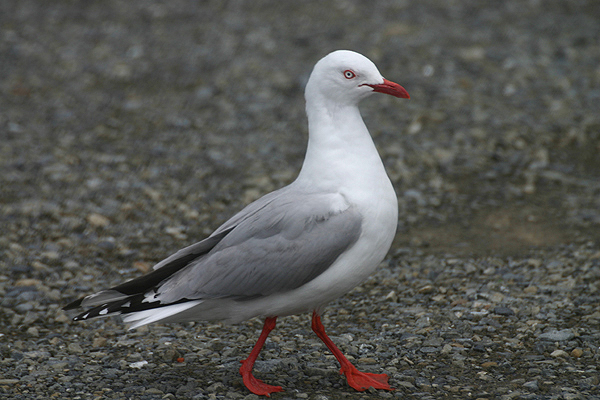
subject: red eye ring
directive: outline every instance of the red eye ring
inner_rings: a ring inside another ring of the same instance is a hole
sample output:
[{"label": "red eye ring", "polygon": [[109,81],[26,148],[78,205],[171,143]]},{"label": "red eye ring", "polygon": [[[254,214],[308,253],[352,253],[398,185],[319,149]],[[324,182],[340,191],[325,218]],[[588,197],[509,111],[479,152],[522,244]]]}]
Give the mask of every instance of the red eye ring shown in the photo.
[{"label": "red eye ring", "polygon": [[343,73],[345,78],[348,79],[352,79],[356,77],[356,74],[351,70],[345,70]]}]

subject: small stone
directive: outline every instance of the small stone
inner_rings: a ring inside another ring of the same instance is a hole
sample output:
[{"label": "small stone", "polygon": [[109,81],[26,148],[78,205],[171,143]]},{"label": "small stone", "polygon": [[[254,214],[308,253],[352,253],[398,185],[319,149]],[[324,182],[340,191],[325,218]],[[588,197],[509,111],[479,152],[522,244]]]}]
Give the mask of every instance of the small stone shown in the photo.
[{"label": "small stone", "polygon": [[399,384],[398,385],[405,388],[410,389],[414,389],[415,387],[411,382],[405,381],[401,381],[397,383]]},{"label": "small stone", "polygon": [[555,358],[562,357],[568,357],[568,353],[562,350],[558,349],[554,351],[550,354],[550,356]]},{"label": "small stone", "polygon": [[438,294],[440,295],[433,296],[432,299],[433,301],[437,302],[441,302],[445,300],[446,298],[446,296],[442,294]]},{"label": "small stone", "polygon": [[358,363],[365,364],[376,364],[377,362],[378,361],[373,358],[369,357],[366,357],[358,359]]},{"label": "small stone", "polygon": [[426,285],[422,287],[418,290],[419,293],[424,294],[428,294],[433,292],[434,290],[434,286],[430,285]]},{"label": "small stone", "polygon": [[493,312],[498,315],[509,316],[515,315],[515,312],[511,309],[507,307],[499,306],[494,308]]},{"label": "small stone", "polygon": [[554,330],[542,333],[537,338],[541,340],[556,341],[565,341],[573,339],[576,335],[569,329],[565,329],[560,331]]},{"label": "small stone", "polygon": [[426,353],[433,353],[438,352],[439,349],[436,347],[429,346],[425,346],[420,349],[421,352]]},{"label": "small stone", "polygon": [[149,388],[144,391],[144,394],[152,394],[161,395],[165,393],[156,388]]},{"label": "small stone", "polygon": [[83,350],[81,346],[77,343],[70,343],[68,346],[68,350],[72,353],[77,353],[79,354],[83,353]]},{"label": "small stone", "polygon": [[27,329],[27,334],[34,337],[38,337],[39,336],[39,332],[37,328],[35,327],[31,327]]},{"label": "small stone", "polygon": [[144,365],[148,364],[148,361],[144,360],[136,362],[134,362],[129,364],[129,367],[132,368],[137,369],[141,369]]},{"label": "small stone", "polygon": [[427,378],[423,377],[416,377],[415,380],[415,385],[420,388],[429,388],[431,385],[430,381]]},{"label": "small stone", "polygon": [[49,269],[51,268],[47,265],[41,262],[36,260],[31,263],[31,267],[37,271],[43,272],[51,270]]},{"label": "small stone", "polygon": [[30,359],[44,359],[50,357],[50,353],[46,351],[42,350],[34,350],[23,353],[23,356]]},{"label": "small stone", "polygon": [[89,224],[95,227],[105,227],[109,225],[110,224],[110,220],[104,216],[100,214],[96,213],[92,213],[87,216],[87,220]]},{"label": "small stone", "polygon": [[170,226],[172,227],[167,227],[165,228],[165,232],[170,235],[177,239],[184,240],[188,237],[185,233],[186,228],[183,226]]},{"label": "small stone", "polygon": [[535,391],[539,390],[538,380],[534,380],[532,381],[530,381],[523,384],[523,387],[527,388],[527,389]]},{"label": "small stone", "polygon": [[523,288],[523,292],[529,294],[533,294],[537,293],[538,289],[536,286],[530,285],[532,286],[529,286],[524,289]]},{"label": "small stone", "polygon": [[37,279],[25,278],[26,279],[21,279],[16,281],[14,285],[15,286],[19,287],[30,286],[36,286],[41,284],[41,281]]},{"label": "small stone", "polygon": [[421,121],[419,120],[414,120],[408,127],[408,134],[410,135],[414,135],[422,130],[423,125]]},{"label": "small stone", "polygon": [[25,302],[27,303],[22,303],[16,306],[15,309],[17,311],[22,314],[23,314],[29,311],[33,310],[34,307],[32,303],[30,302]]},{"label": "small stone", "polygon": [[208,393],[220,392],[224,392],[226,389],[223,383],[219,382],[216,382],[206,388],[206,391],[210,392]]},{"label": "small stone", "polygon": [[55,318],[55,322],[64,323],[69,321],[69,317],[61,310],[60,309],[57,313],[57,315]]},{"label": "small stone", "polygon": [[485,48],[478,46],[469,47],[460,49],[459,55],[463,60],[472,62],[482,60],[485,56]]},{"label": "small stone", "polygon": [[61,361],[59,362],[54,363],[50,366],[56,371],[61,371],[65,369],[68,365],[68,363],[63,361]]},{"label": "small stone", "polygon": [[98,337],[93,340],[92,345],[93,348],[103,347],[106,344],[107,340],[106,338],[102,337]]},{"label": "small stone", "polygon": [[495,273],[496,269],[493,267],[490,267],[486,268],[483,272],[484,275],[493,275]]},{"label": "small stone", "polygon": [[580,348],[576,348],[571,351],[571,356],[577,358],[581,357],[583,354],[583,350]]},{"label": "small stone", "polygon": [[498,363],[493,361],[487,361],[489,362],[485,362],[482,364],[481,365],[482,368],[486,369],[499,366],[498,365]]},{"label": "small stone", "polygon": [[59,259],[60,258],[60,254],[56,251],[46,251],[48,252],[44,252],[40,255],[44,258],[48,260],[55,261]]},{"label": "small stone", "polygon": [[500,303],[504,300],[505,296],[502,294],[497,292],[493,292],[490,297],[489,300],[494,303]]},{"label": "small stone", "polygon": [[179,358],[181,357],[181,354],[176,350],[172,348],[169,348],[164,351],[162,355],[162,359],[166,362],[174,362]]},{"label": "small stone", "polygon": [[393,290],[386,295],[385,300],[390,300],[388,301],[396,302],[398,301],[398,297],[397,293]]}]

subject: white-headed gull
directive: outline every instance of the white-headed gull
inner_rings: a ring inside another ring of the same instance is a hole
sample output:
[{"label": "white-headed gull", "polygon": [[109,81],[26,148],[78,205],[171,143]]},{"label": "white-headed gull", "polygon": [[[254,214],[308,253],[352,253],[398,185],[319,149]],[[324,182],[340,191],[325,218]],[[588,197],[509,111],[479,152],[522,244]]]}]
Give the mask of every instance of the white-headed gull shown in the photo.
[{"label": "white-headed gull", "polygon": [[180,250],[156,265],[153,272],[117,286],[88,296],[69,304],[65,309],[83,307],[89,309],[75,317],[75,321],[120,313],[131,329],[154,322],[218,320],[234,323],[258,316],[266,318],[262,333],[248,358],[242,361],[240,372],[247,388],[255,394],[267,396],[283,388],[266,384],[252,375],[252,368],[269,333],[275,327],[276,317],[312,311],[312,329],[337,358],[350,386],[362,392],[370,387],[391,390],[387,375],[359,372],[344,356],[325,333],[319,314],[326,304],[349,291],[367,278],[384,258],[395,235],[397,223],[397,198],[375,146],[358,110],[358,102],[376,91],[401,98],[410,98],[404,87],[383,78],[374,63],[361,54],[340,49],[324,57],[314,67],[305,90],[309,135],[306,157],[298,177],[294,182],[253,202],[222,225],[208,238]]}]

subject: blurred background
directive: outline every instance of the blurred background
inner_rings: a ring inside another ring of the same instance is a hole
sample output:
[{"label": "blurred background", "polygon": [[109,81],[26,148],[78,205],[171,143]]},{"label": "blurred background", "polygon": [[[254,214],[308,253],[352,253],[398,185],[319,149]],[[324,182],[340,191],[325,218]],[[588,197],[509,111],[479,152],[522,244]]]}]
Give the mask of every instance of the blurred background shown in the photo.
[{"label": "blurred background", "polygon": [[[449,0],[397,1],[92,1],[3,0],[0,5],[0,293],[4,296],[4,325],[15,333],[69,331],[68,318],[56,309],[71,299],[144,272],[172,251],[201,239],[247,203],[294,180],[302,163],[307,138],[303,91],[314,62],[335,49],[351,49],[372,59],[385,77],[404,86],[412,97],[408,101],[377,95],[362,103],[362,113],[400,197],[399,233],[391,251],[390,265],[400,265],[402,258],[435,256],[437,260],[479,260],[484,257],[528,260],[532,251],[537,251],[534,262],[523,261],[523,268],[531,270],[548,264],[544,254],[582,248],[591,270],[598,269],[600,224],[600,4],[594,0],[516,0],[489,2]],[[581,296],[598,296],[595,275],[583,283]],[[51,325],[29,332],[34,322]],[[572,273],[561,270],[558,281]]]},{"label": "blurred background", "polygon": [[[85,215],[98,214],[115,224],[149,230],[157,223],[157,206],[168,221],[162,222],[197,235],[206,233],[247,202],[294,179],[302,161],[306,139],[303,88],[314,63],[328,52],[341,48],[355,50],[374,60],[385,77],[403,84],[412,96],[410,102],[381,97],[363,103],[363,114],[401,198],[400,228],[414,244],[480,252],[560,243],[584,233],[596,236],[600,222],[600,112],[600,7],[593,1],[510,1],[487,4],[465,1],[339,1],[326,2],[230,1],[55,2],[9,1],[2,2],[0,152],[3,215],[60,213],[68,227],[59,231],[68,236],[75,227],[85,231]],[[41,240],[51,222],[35,217],[26,240]]]}]

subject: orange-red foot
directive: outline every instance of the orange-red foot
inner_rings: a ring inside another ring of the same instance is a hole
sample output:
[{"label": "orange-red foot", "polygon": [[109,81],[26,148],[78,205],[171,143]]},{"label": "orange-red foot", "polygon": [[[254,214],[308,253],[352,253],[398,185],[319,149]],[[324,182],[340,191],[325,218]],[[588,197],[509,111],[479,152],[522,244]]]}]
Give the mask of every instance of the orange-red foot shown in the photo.
[{"label": "orange-red foot", "polygon": [[[243,364],[240,370],[240,372],[243,378],[244,385],[253,393],[257,395],[263,395],[269,397],[271,393],[284,391],[281,386],[276,386],[267,384],[252,375],[251,371],[246,371]],[[244,363],[245,360],[241,362]]]},{"label": "orange-red foot", "polygon": [[376,389],[395,390],[388,385],[388,376],[385,374],[377,374],[362,372],[353,367],[351,368],[341,368],[340,373],[345,375],[348,383],[351,387],[358,391],[364,391],[371,387]]}]

